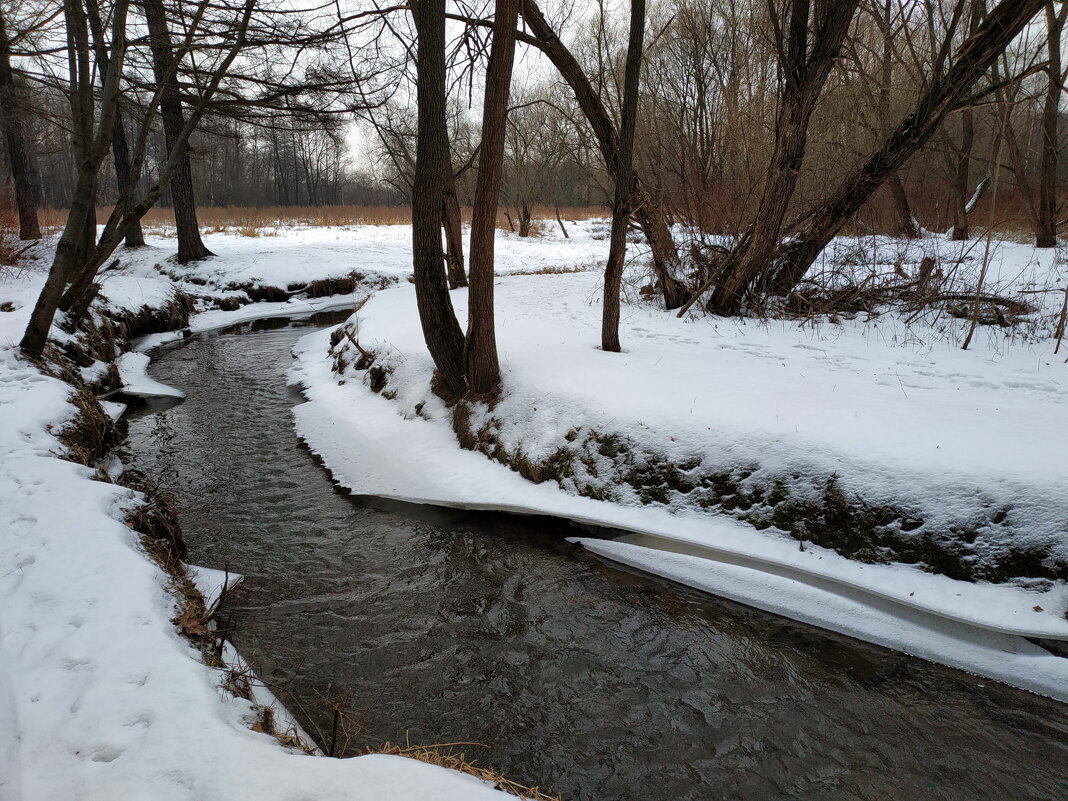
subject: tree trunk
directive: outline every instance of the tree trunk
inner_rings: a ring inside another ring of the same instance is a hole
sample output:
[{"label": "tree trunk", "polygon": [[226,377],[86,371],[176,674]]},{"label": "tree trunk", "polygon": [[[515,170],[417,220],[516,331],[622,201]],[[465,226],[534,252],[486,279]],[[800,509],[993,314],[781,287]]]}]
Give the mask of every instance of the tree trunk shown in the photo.
[{"label": "tree trunk", "polygon": [[610,247],[605,272],[601,340],[602,350],[610,352],[620,352],[619,328],[621,284],[626,248],[626,235],[629,216],[629,199],[633,193],[632,162],[639,92],[645,18],[645,0],[631,0],[630,26],[624,78],[624,90],[621,117],[619,152],[616,167]]},{"label": "tree trunk", "polygon": [[900,236],[907,238],[916,238],[920,236],[920,230],[909,203],[907,193],[899,173],[894,173],[888,180],[888,185],[892,198],[894,210],[898,219],[897,231]]},{"label": "tree trunk", "polygon": [[786,294],[800,281],[822,251],[845,222],[854,215],[879,187],[928,141],[948,114],[964,99],[967,92],[1010,42],[1041,9],[1048,0],[1003,0],[990,13],[976,32],[958,51],[952,67],[924,92],[913,111],[909,113],[879,149],[857,169],[843,180],[802,230],[797,231],[794,240],[782,249],[780,273],[775,280],[775,291]]},{"label": "tree trunk", "polygon": [[1068,6],[1062,2],[1059,10],[1051,0],[1046,4],[1046,20],[1048,31],[1047,91],[1044,100],[1042,119],[1042,153],[1039,189],[1039,226],[1036,238],[1036,248],[1056,247],[1057,185],[1057,172],[1059,149],[1059,100],[1063,85],[1060,42]]},{"label": "tree trunk", "polygon": [[11,64],[10,42],[2,9],[0,9],[0,117],[2,121],[19,220],[19,237],[23,240],[35,240],[41,237],[38,215],[38,193],[33,179],[30,157],[26,147],[23,119],[23,110],[20,105]]},{"label": "tree trunk", "polygon": [[1007,103],[1004,113],[1006,114],[1004,139],[1022,208],[1027,219],[1036,237],[1036,244],[1043,231],[1039,216],[1038,204],[1036,200],[1036,195],[1027,174],[1027,161],[1023,154],[1016,136],[1015,128],[1011,119],[1011,104]]},{"label": "tree trunk", "polygon": [[[112,150],[118,197],[122,198],[128,194],[126,187],[131,172],[129,148],[126,136],[124,117],[121,106],[116,109],[115,125],[112,134]],[[96,60],[99,79],[103,84],[110,64],[110,57],[104,37],[103,23],[96,0],[86,0],[87,19]],[[139,220],[133,220],[125,231],[126,243],[127,247],[139,247],[145,244]]]},{"label": "tree trunk", "polygon": [[464,369],[464,337],[454,313],[446,282],[441,232],[441,218],[448,173],[451,169],[446,119],[445,57],[445,0],[419,0],[412,10],[417,32],[417,93],[418,127],[412,206],[413,244],[413,270],[418,309],[425,341],[436,367],[434,387],[438,394],[450,400],[458,398],[465,392]]},{"label": "tree trunk", "polygon": [[446,184],[442,213],[442,223],[445,231],[446,247],[446,257],[448,280],[450,289],[460,288],[468,285],[464,262],[462,231],[462,217],[455,187],[455,178],[450,169]]},{"label": "tree trunk", "polygon": [[[891,28],[894,15],[895,0],[883,0],[880,8],[882,20],[880,27],[883,35],[883,43],[879,90],[878,89],[879,136],[885,135],[883,128],[889,120],[895,56],[895,51]],[[920,228],[910,206],[906,189],[899,173],[895,173],[888,179],[888,187],[894,212],[897,218],[897,235],[907,238],[916,238],[920,236]]]},{"label": "tree trunk", "polygon": [[[149,32],[154,74],[157,82],[165,85],[160,98],[160,112],[168,151],[173,149],[185,125],[180,96],[176,80],[166,81],[167,72],[173,57],[173,52],[163,0],[141,0]],[[181,149],[178,166],[170,185],[178,242],[177,262],[184,263],[214,255],[206,247],[201,238],[196,213],[195,197],[187,143]]]},{"label": "tree trunk", "polygon": [[[547,57],[570,87],[597,140],[606,167],[610,174],[616,175],[619,155],[617,135],[611,118],[578,62],[551,28],[537,4],[536,0],[522,0],[521,12],[539,48]],[[688,293],[681,275],[682,270],[675,243],[661,206],[646,189],[639,176],[634,175],[630,206],[650,245],[654,269],[667,309],[679,308],[685,301]]]},{"label": "tree trunk", "polygon": [[473,205],[471,232],[469,311],[465,354],[466,374],[469,391],[479,395],[495,394],[500,389],[500,371],[495,336],[493,281],[494,277],[494,236],[499,189],[503,168],[504,145],[510,87],[514,56],[519,0],[496,0],[491,46],[487,69],[478,174]]},{"label": "tree trunk", "polygon": [[522,201],[517,209],[518,229],[518,234],[520,238],[526,238],[530,236],[531,230],[532,217],[530,205],[526,201]]},{"label": "tree trunk", "polygon": [[970,190],[970,163],[975,134],[973,112],[969,107],[962,111],[961,128],[961,146],[957,151],[954,175],[954,186],[953,199],[954,221],[951,233],[951,241],[963,241],[968,239],[969,233],[968,218]]},{"label": "tree trunk", "polygon": [[[128,141],[126,137],[124,116],[120,108],[117,113],[112,145],[117,187],[120,197],[133,193],[125,188],[130,179],[131,172]],[[139,218],[129,221],[125,230],[125,245],[130,248],[140,247],[145,245],[143,230]]]},{"label": "tree trunk", "polygon": [[729,262],[731,266],[723,283],[714,290],[710,307],[719,314],[736,314],[755,279],[766,271],[779,245],[784,219],[795,190],[806,147],[809,122],[825,83],[847,33],[859,0],[834,0],[817,9],[821,17],[813,21],[815,28],[810,50],[809,45],[809,0],[792,0],[782,68],[784,85],[776,127],[776,140],[768,177],[754,223]]},{"label": "tree trunk", "polygon": [[[968,216],[985,186],[981,183],[973,192],[970,182],[970,165],[975,136],[975,128],[974,113],[970,107],[965,107],[961,115],[961,142],[954,167],[954,194],[953,198],[954,216],[954,223],[951,234],[951,241],[966,241],[969,236]],[[973,0],[971,5],[968,35],[974,35],[985,12],[985,0]]]}]

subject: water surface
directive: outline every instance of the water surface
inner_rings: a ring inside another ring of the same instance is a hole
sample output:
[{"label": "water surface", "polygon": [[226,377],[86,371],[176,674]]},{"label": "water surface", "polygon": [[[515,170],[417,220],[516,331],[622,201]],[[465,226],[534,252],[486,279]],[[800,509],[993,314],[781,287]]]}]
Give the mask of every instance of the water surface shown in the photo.
[{"label": "water surface", "polygon": [[331,716],[323,699],[350,693],[349,709],[362,728],[348,740],[349,752],[386,741],[420,743],[478,742],[459,750],[523,783],[551,788],[572,801],[673,799],[962,799],[1068,799],[1068,707],[1037,696],[748,608],[602,562],[562,540],[576,530],[559,520],[456,511],[354,498],[338,488],[293,432],[291,409],[302,397],[284,381],[292,344],[309,330],[283,319],[197,336],[156,352],[151,376],[186,391],[187,401],[167,409],[142,411],[131,420],[126,459],[155,478],[178,497],[191,562],[240,572],[246,580],[225,606],[238,625],[235,642],[263,679],[285,686],[287,704],[311,733],[330,732]]}]

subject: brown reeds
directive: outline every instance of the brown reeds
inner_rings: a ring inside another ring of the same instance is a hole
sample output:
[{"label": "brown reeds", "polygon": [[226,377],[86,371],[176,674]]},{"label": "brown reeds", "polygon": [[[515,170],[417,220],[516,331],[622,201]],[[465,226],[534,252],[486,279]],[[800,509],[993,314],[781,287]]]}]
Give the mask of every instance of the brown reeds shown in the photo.
[{"label": "brown reeds", "polygon": [[433,765],[459,771],[493,784],[496,789],[507,792],[521,799],[532,801],[561,801],[560,794],[548,794],[537,787],[527,787],[506,778],[493,769],[478,765],[474,760],[468,759],[465,753],[454,749],[466,746],[478,746],[482,744],[465,742],[427,745],[396,745],[387,742],[381,746],[367,749],[366,754],[382,754],[398,756],[414,759]]},{"label": "brown reeds", "polygon": [[[200,207],[197,211],[199,221],[205,233],[232,233],[250,237],[271,235],[273,228],[293,226],[304,227],[339,227],[363,225],[385,226],[411,224],[411,211],[409,206],[366,206],[347,205],[312,207],[290,206],[246,207]],[[173,235],[173,214],[170,208],[157,207],[150,210],[141,221],[146,233],[154,235]],[[565,222],[603,217],[607,214],[602,206],[589,206],[560,209],[560,215]],[[65,222],[67,212],[63,209],[43,209],[40,214],[42,229],[58,231]],[[548,206],[534,206],[531,216],[537,220],[555,221],[557,210]],[[97,212],[98,219],[106,219],[112,209],[102,206]],[[508,228],[507,221],[503,210],[499,213],[498,227]],[[462,216],[465,223],[470,223],[470,208],[462,208]]]}]

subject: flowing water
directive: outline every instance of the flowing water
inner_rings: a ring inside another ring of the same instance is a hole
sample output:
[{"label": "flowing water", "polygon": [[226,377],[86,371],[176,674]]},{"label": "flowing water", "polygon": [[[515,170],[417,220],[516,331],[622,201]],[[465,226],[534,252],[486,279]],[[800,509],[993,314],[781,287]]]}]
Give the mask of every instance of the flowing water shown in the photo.
[{"label": "flowing water", "polygon": [[563,541],[576,530],[561,520],[463,512],[352,497],[339,488],[293,432],[291,409],[302,397],[283,380],[293,345],[309,323],[271,321],[191,338],[156,353],[151,375],[188,393],[187,401],[169,408],[149,407],[133,415],[124,459],[160,481],[179,501],[191,562],[242,573],[246,580],[225,605],[238,626],[234,642],[264,680],[285,687],[287,705],[322,744],[333,721],[324,699],[349,695],[349,752],[387,741],[418,744],[466,742],[458,750],[522,783],[550,788],[571,801],[583,799],[879,799],[1068,799],[1068,707],[1024,692],[757,611],[606,564]]}]

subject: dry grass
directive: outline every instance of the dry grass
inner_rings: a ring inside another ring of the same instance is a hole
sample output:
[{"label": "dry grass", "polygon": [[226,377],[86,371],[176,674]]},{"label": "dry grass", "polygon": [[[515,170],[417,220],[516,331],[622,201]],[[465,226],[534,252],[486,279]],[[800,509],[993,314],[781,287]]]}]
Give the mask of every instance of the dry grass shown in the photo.
[{"label": "dry grass", "polygon": [[514,271],[508,274],[515,275],[546,275],[569,274],[594,271],[594,267],[570,266],[554,266],[552,265],[534,269],[520,270]]},{"label": "dry grass", "polygon": [[474,760],[468,760],[464,753],[454,749],[464,746],[478,746],[478,743],[450,743],[425,746],[411,745],[402,746],[386,743],[378,748],[369,748],[366,753],[394,755],[418,760],[430,764],[466,773],[493,784],[495,788],[509,793],[521,799],[532,801],[562,801],[559,794],[550,795],[536,787],[530,788],[507,779],[494,770],[477,765]]},{"label": "dry grass", "polygon": [[66,458],[77,463],[90,467],[98,463],[121,439],[121,433],[111,418],[107,415],[96,396],[85,386],[76,386],[69,399],[78,410],[73,420],[66,424],[58,434],[58,439],[67,449]]},{"label": "dry grass", "polygon": [[6,200],[0,198],[0,265],[12,265],[16,264],[26,244],[18,241],[19,225],[17,212],[13,204]]},{"label": "dry grass", "polygon": [[[316,207],[274,206],[260,208],[231,206],[227,207],[199,207],[196,213],[204,233],[234,233],[249,237],[272,235],[274,228],[288,226],[329,227],[364,225],[408,225],[411,219],[411,211],[409,206],[317,206]],[[165,236],[173,234],[173,214],[170,208],[154,207],[141,220],[146,233]],[[598,206],[561,208],[560,213],[565,222],[604,217],[607,210]],[[43,209],[40,214],[42,228],[59,231],[65,221],[67,211],[60,209]],[[555,211],[552,207],[535,206],[532,216],[547,226],[556,226]],[[99,222],[105,220],[111,211],[110,207],[100,207],[97,212]],[[503,209],[498,216],[498,226],[507,229],[507,220]],[[461,210],[464,223],[470,223],[471,209],[466,207]]]},{"label": "dry grass", "polygon": [[[225,207],[203,207],[197,209],[198,222],[206,233],[234,232],[246,236],[262,236],[262,229],[292,225],[318,227],[358,225],[396,225],[410,223],[410,209],[405,207],[337,206],[312,207],[274,206],[260,208],[231,206]],[[174,219],[171,208],[153,207],[141,221],[146,232],[160,234],[173,232]],[[41,221],[43,226],[56,229],[64,224],[67,210],[57,209],[42,210]],[[108,207],[100,207],[97,212],[99,220],[103,221],[112,210]]]}]

